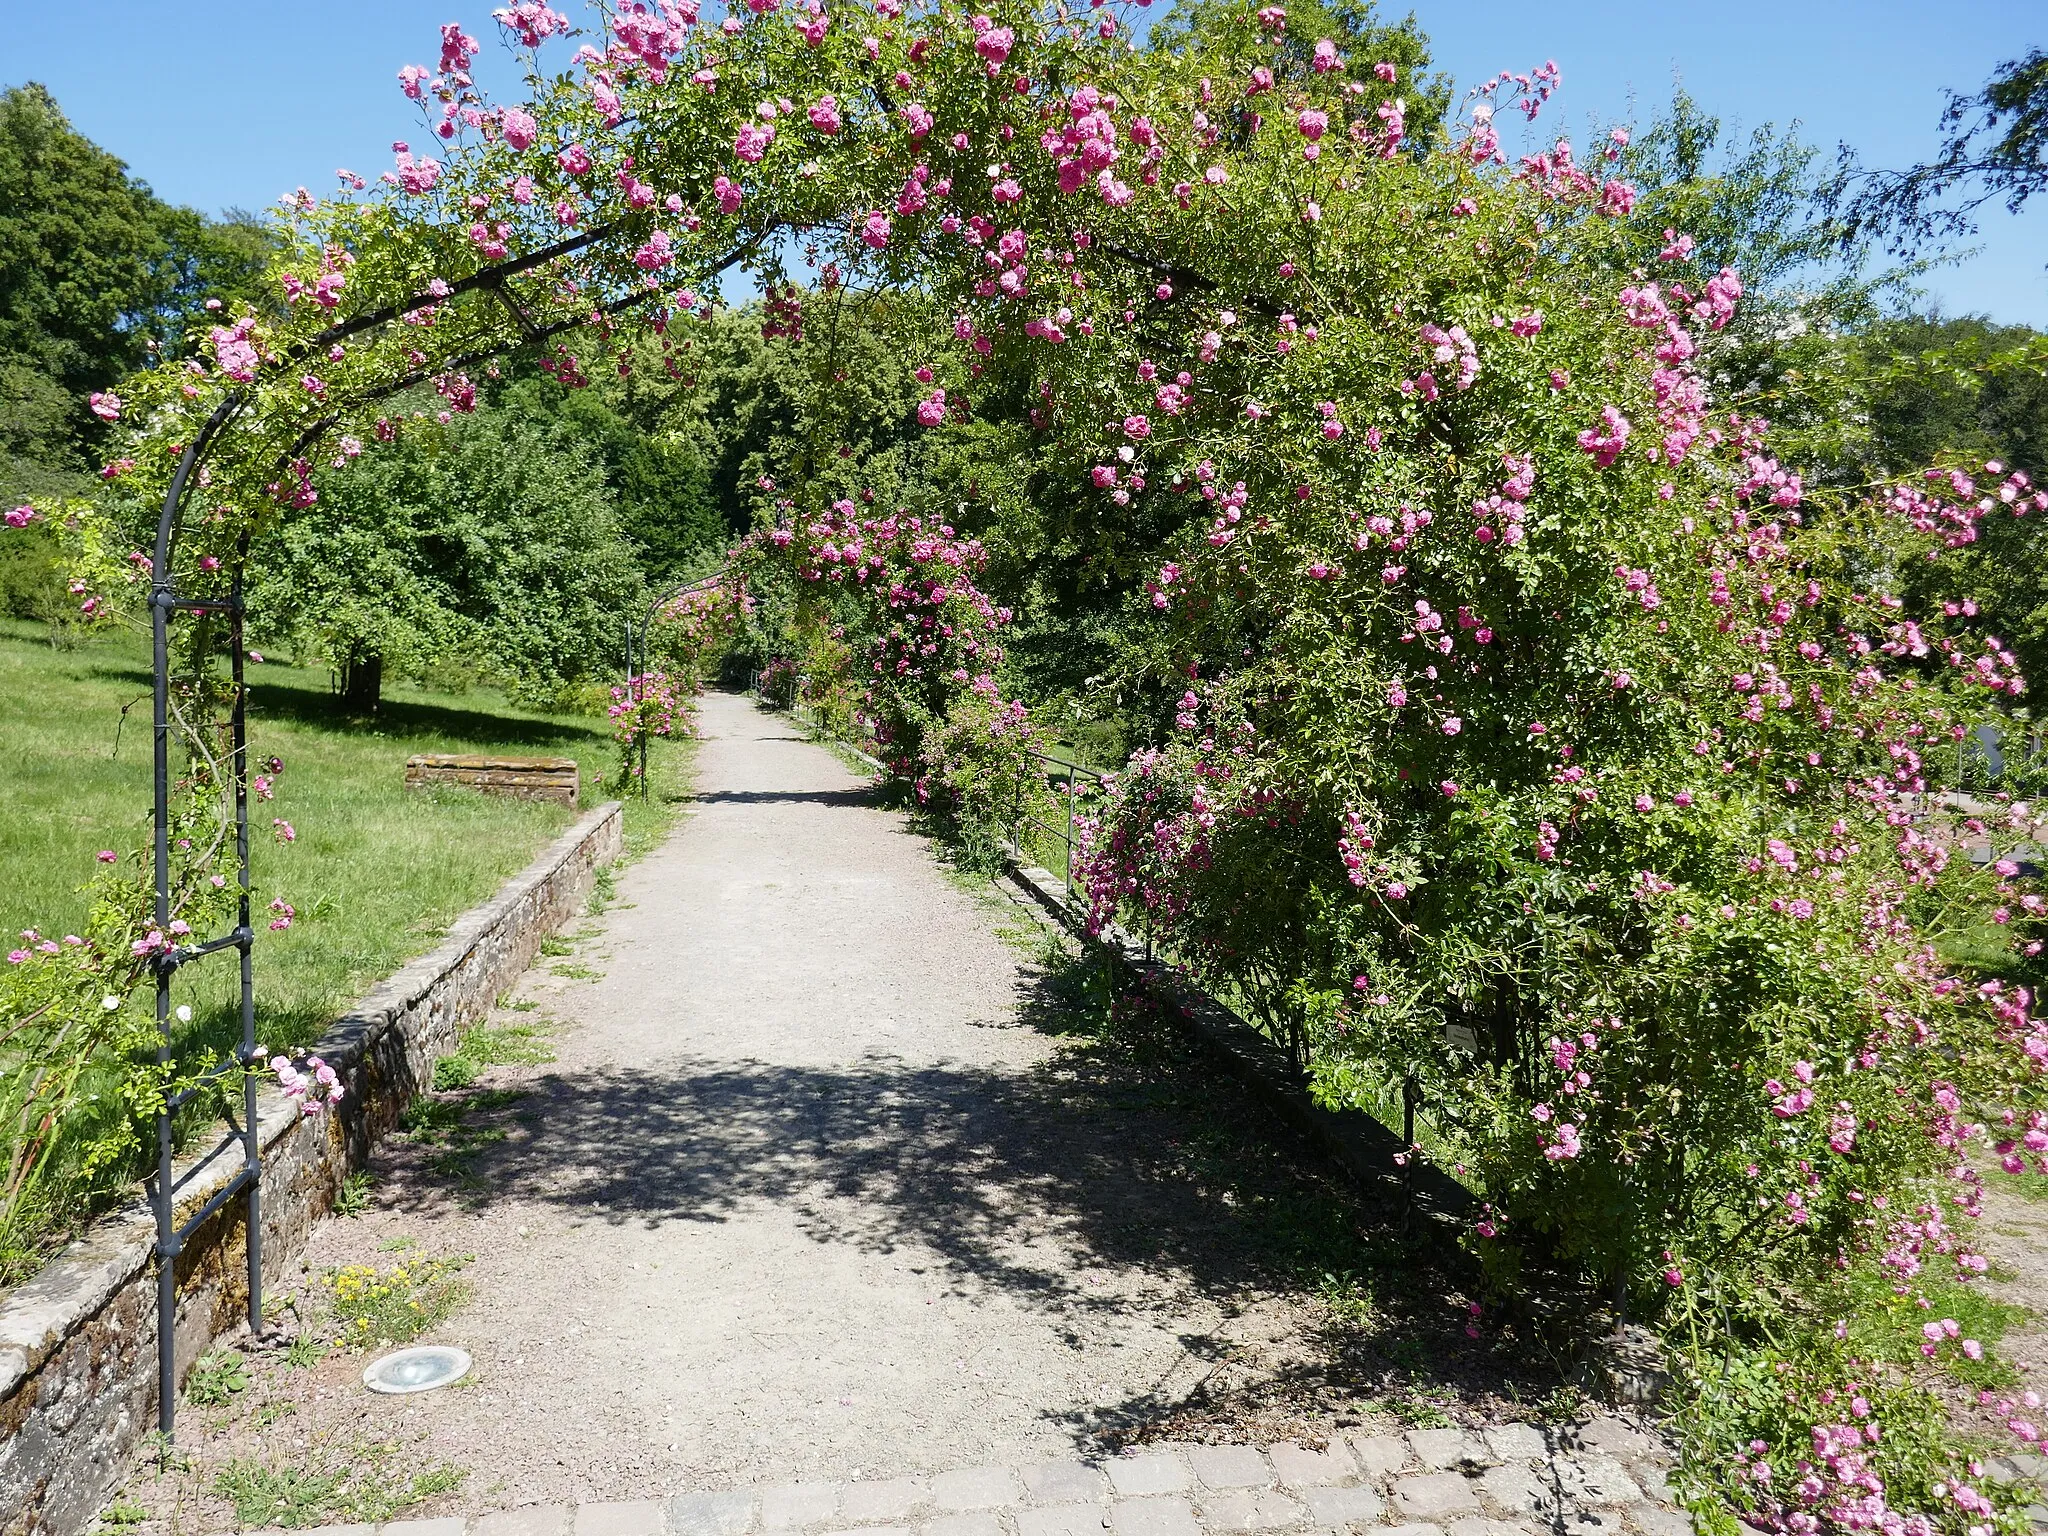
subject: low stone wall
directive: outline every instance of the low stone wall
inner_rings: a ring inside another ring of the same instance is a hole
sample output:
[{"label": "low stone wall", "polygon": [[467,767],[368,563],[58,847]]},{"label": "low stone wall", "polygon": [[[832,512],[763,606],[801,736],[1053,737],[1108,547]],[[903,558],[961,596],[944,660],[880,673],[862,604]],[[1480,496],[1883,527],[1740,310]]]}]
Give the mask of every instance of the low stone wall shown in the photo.
[{"label": "low stone wall", "polygon": [[[431,1080],[433,1063],[531,964],[544,940],[580,908],[599,869],[622,851],[621,807],[614,801],[589,812],[488,902],[457,920],[442,945],[389,978],[335,1025],[314,1049],[342,1075],[348,1091],[338,1111],[307,1120],[276,1092],[262,1099],[262,1223],[265,1282],[284,1277],[349,1172],[364,1165],[374,1140],[393,1126],[407,1101]],[[141,1200],[96,1222],[30,1280],[0,1298],[0,1536],[72,1536],[86,1528],[125,1470],[128,1453],[156,1424],[157,1341],[153,1218]],[[179,1289],[176,1341],[179,1376],[246,1313],[245,1202],[237,1197],[192,1235],[177,1262]],[[196,1211],[239,1166],[230,1157],[190,1186],[180,1205]]]},{"label": "low stone wall", "polygon": [[1287,1052],[1248,1022],[1165,965],[1146,957],[1144,946],[1118,928],[1090,937],[1081,904],[1068,893],[1057,875],[1030,863],[1017,847],[1004,844],[1011,875],[1022,891],[1077,937],[1110,948],[1146,991],[1173,1011],[1219,1065],[1333,1161],[1357,1185],[1391,1204],[1407,1205],[1422,1219],[1453,1226],[1469,1219],[1474,1202],[1470,1192],[1436,1168],[1404,1159],[1402,1139],[1364,1111],[1331,1109],[1316,1102]]}]

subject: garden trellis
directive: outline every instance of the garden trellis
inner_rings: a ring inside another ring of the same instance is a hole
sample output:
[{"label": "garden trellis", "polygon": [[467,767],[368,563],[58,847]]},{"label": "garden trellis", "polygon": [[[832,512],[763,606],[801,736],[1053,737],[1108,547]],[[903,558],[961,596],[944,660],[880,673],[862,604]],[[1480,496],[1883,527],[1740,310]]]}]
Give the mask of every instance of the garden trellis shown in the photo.
[{"label": "garden trellis", "polygon": [[[111,491],[163,508],[150,574],[167,689],[173,612],[190,622],[186,672],[203,680],[228,613],[230,705],[239,707],[238,573],[272,519],[315,507],[312,470],[433,422],[379,407],[429,385],[450,414],[474,404],[472,371],[523,345],[563,384],[672,350],[721,273],[742,265],[773,281],[792,246],[815,252],[819,290],[863,289],[918,374],[915,441],[989,440],[1022,461],[1131,592],[1133,641],[1119,683],[1160,703],[1159,727],[1078,821],[1076,874],[1099,925],[1132,917],[1296,1048],[1333,1099],[1415,1083],[1485,1199],[1467,1237],[1505,1293],[1559,1275],[1708,1328],[1696,1276],[1716,1271],[1760,1299],[1826,1283],[1836,1262],[1968,1268],[1974,1148],[2019,1168],[2048,1151],[2048,1032],[2016,979],[1969,986],[1935,951],[1946,911],[1980,912],[2019,970],[2039,952],[2040,898],[2007,860],[1975,872],[1904,808],[1973,724],[2022,692],[2010,655],[1961,600],[1905,612],[1895,573],[1935,565],[1987,518],[2048,510],[2048,497],[2002,466],[1951,464],[1901,485],[1814,491],[1708,367],[1746,300],[1735,270],[1642,219],[1610,145],[1506,158],[1499,120],[1544,109],[1555,71],[1494,79],[1421,143],[1413,39],[1396,29],[1309,39],[1278,6],[1222,8],[1162,49],[1132,50],[1124,12],[762,1],[713,19],[685,0],[607,8],[565,71],[541,69],[569,21],[526,0],[499,15],[527,62],[525,104],[492,106],[471,81],[474,39],[446,28],[439,66],[400,77],[426,112],[433,154],[401,146],[374,196],[287,200],[281,313],[234,315],[101,408],[128,423]],[[874,504],[821,443],[762,492],[773,513],[729,565],[840,668],[891,769],[958,824],[998,821],[1040,769],[1031,713],[1004,690],[1012,606],[990,590],[989,506]],[[251,915],[185,825],[247,826],[243,751],[158,805],[154,904],[125,918],[163,986],[176,923],[233,927],[247,967]],[[1862,1462],[1804,1485],[1792,1466],[1821,1423],[1773,1387],[1744,1412],[1782,1467],[1740,1494],[1776,1520],[1865,1498]],[[53,1021],[87,1014],[128,963],[110,942],[29,960],[7,985]],[[1965,1528],[1964,1478],[1884,1461],[1895,1492]],[[103,531],[92,600],[124,579]],[[1819,1347],[1807,1372],[1830,1383],[1854,1367]],[[777,289],[776,324],[801,324],[803,296]]]}]

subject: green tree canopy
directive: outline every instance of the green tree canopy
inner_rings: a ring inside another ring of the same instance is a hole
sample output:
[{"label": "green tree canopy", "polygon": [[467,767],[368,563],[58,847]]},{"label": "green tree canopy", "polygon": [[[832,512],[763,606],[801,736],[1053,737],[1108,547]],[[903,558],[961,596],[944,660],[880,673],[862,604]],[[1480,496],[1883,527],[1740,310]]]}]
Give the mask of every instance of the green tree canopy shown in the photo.
[{"label": "green tree canopy", "polygon": [[45,465],[74,466],[90,421],[84,398],[146,362],[153,346],[179,352],[187,324],[207,297],[253,301],[272,249],[268,235],[246,214],[224,223],[163,203],[115,157],[75,131],[46,87],[30,83],[0,92],[0,452]]},{"label": "green tree canopy", "polygon": [[595,453],[574,431],[513,409],[485,409],[438,424],[413,420],[395,443],[317,478],[319,500],[276,528],[257,555],[252,603],[262,639],[304,647],[329,660],[359,703],[371,704],[383,674],[431,675],[451,669],[500,677],[529,699],[551,698],[614,669],[622,623],[641,603],[642,582]]}]

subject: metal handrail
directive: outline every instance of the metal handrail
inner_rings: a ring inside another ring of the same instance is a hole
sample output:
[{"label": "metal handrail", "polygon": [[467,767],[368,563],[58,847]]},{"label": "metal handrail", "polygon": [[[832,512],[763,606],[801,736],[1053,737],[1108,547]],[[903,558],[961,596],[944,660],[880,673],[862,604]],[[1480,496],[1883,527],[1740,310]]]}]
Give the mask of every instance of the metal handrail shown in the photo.
[{"label": "metal handrail", "polygon": [[1067,894],[1071,897],[1073,890],[1073,864],[1078,845],[1077,837],[1079,780],[1084,777],[1092,781],[1098,792],[1110,776],[1082,764],[1028,748],[1027,755],[1041,764],[1064,770],[1065,778],[1066,824],[1064,830],[1049,824],[1026,812],[1020,789],[1019,802],[1012,813],[1012,841],[1022,848],[1021,827],[1031,826],[1060,841],[1064,850],[1062,874]]}]

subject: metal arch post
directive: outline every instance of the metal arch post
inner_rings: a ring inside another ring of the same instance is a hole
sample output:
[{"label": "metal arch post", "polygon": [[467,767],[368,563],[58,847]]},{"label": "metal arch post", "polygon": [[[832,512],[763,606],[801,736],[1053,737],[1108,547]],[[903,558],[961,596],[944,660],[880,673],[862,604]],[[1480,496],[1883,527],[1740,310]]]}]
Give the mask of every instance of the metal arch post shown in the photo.
[{"label": "metal arch post", "polygon": [[[168,934],[172,910],[172,874],[169,817],[171,709],[170,624],[180,607],[217,607],[221,604],[179,599],[172,566],[184,498],[194,472],[219,431],[240,408],[245,396],[238,390],[219,405],[181,455],[160,516],[153,552],[150,598],[153,663],[153,909],[156,931]],[[230,771],[233,777],[238,871],[238,922],[231,939],[240,959],[241,1066],[254,1056],[253,970],[247,786],[247,747],[243,615],[246,538],[238,548],[228,604],[232,683]],[[175,1433],[177,1381],[176,1320],[176,1262],[191,1228],[177,1223],[174,1112],[190,1095],[168,1096],[157,1116],[157,1169],[152,1201],[156,1230],[159,1429],[168,1441]],[[222,1144],[242,1143],[242,1168],[233,1181],[192,1220],[194,1226],[242,1187],[247,1197],[245,1244],[248,1257],[249,1311],[252,1331],[260,1329],[262,1315],[260,1157],[255,1080],[244,1074],[241,1133]],[[153,963],[158,1066],[167,1083],[172,1059],[172,979],[180,964],[202,952],[164,949]]]},{"label": "metal arch post", "polygon": [[[637,674],[634,666],[633,627],[628,619],[627,682],[628,703],[639,703],[640,694],[635,690],[635,677],[645,677],[651,665],[651,635],[657,616],[661,610],[691,592],[717,586],[718,577],[693,579],[668,590],[649,604],[638,632],[639,645]],[[639,791],[643,802],[650,798],[649,777],[649,733],[643,728],[639,733],[638,743]]]},{"label": "metal arch post", "polygon": [[[236,934],[240,985],[241,1059],[245,1068],[255,1065],[256,1048],[253,971],[252,883],[250,865],[249,784],[245,660],[244,605],[247,535],[239,541],[231,592],[233,603],[230,626],[232,698],[231,726],[239,891]],[[262,1265],[261,1139],[258,1118],[257,1081],[254,1073],[245,1071],[243,1083],[243,1144],[247,1199],[245,1230],[249,1326],[252,1338],[261,1334],[263,1326]]]}]

